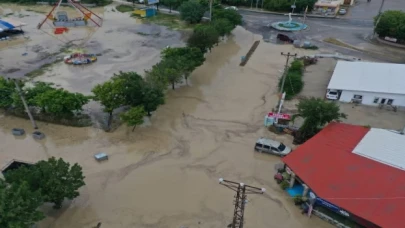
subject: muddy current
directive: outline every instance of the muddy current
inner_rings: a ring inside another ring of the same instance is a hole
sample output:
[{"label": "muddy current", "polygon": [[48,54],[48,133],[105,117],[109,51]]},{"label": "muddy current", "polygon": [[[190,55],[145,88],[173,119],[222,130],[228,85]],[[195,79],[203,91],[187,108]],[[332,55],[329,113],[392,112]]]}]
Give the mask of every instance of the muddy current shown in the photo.
[{"label": "muddy current", "polygon": [[[39,224],[39,228],[90,228],[101,222],[101,228],[181,228],[214,228],[225,227],[232,221],[234,192],[218,184],[218,177],[267,189],[264,195],[249,195],[245,213],[245,227],[262,228],[278,227],[317,228],[330,226],[315,217],[310,218],[303,216],[290,199],[279,187],[273,179],[276,164],[280,163],[280,158],[254,152],[253,147],[257,138],[262,136],[274,138],[291,146],[292,138],[272,134],[263,127],[263,117],[277,104],[277,84],[285,59],[280,57],[280,51],[298,51],[289,46],[276,46],[271,44],[261,43],[245,67],[239,67],[240,58],[247,53],[252,43],[261,38],[241,28],[237,28],[229,39],[213,49],[212,53],[207,54],[207,61],[190,76],[190,86],[183,86],[173,91],[168,91],[166,103],[155,112],[148,123],[132,132],[130,127],[122,126],[111,134],[95,128],[75,128],[42,123],[38,123],[40,130],[46,134],[46,139],[37,142],[29,135],[17,138],[11,135],[10,130],[15,127],[24,128],[29,133],[33,130],[29,121],[11,117],[0,116],[0,166],[13,159],[33,162],[53,156],[62,158],[72,163],[79,163],[83,168],[86,185],[80,191],[81,195],[73,201],[66,201],[62,209],[55,211],[48,204],[42,208],[48,217]],[[95,162],[93,155],[102,151],[109,155],[109,160],[104,162]]]}]

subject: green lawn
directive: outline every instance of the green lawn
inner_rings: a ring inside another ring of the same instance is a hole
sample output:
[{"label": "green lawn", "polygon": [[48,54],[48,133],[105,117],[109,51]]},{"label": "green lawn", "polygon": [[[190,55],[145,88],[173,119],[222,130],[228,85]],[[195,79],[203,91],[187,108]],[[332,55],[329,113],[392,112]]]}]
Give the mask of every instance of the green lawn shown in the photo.
[{"label": "green lawn", "polygon": [[122,13],[134,11],[135,8],[131,6],[127,5],[118,5],[116,8],[118,11]]},{"label": "green lawn", "polygon": [[[194,24],[190,24],[186,22],[181,20],[179,15],[175,15],[160,13],[158,11],[157,15],[149,18],[141,18],[143,23],[152,23],[168,27],[169,28],[175,30],[182,30],[191,29],[195,26]],[[138,15],[132,15],[133,17],[140,18]]]}]

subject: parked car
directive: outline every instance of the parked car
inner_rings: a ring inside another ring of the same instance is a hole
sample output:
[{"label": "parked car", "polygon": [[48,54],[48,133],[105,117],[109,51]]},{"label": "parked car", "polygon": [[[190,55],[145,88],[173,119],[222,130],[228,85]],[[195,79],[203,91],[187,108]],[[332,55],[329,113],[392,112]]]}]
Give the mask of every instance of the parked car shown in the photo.
[{"label": "parked car", "polygon": [[283,157],[290,153],[292,151],[291,148],[288,147],[284,145],[284,144],[277,141],[261,137],[257,140],[255,145],[254,148],[255,151],[261,152],[278,155]]},{"label": "parked car", "polygon": [[347,12],[347,10],[343,8],[338,11],[339,15],[345,15]]},{"label": "parked car", "polygon": [[328,90],[326,94],[326,98],[330,100],[338,100],[339,98],[339,92],[336,90]]},{"label": "parked car", "polygon": [[238,11],[238,8],[235,6],[228,6],[230,7],[226,7],[225,9],[229,9],[233,10]]}]

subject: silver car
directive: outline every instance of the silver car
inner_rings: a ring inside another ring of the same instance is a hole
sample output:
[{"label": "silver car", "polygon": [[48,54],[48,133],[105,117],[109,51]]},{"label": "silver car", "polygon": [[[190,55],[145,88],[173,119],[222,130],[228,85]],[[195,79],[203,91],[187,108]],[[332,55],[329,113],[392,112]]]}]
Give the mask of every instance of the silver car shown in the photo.
[{"label": "silver car", "polygon": [[347,12],[347,10],[343,8],[338,11],[339,15],[345,15]]},{"label": "silver car", "polygon": [[285,156],[291,152],[292,151],[289,147],[284,145],[284,144],[277,141],[261,137],[257,140],[255,145],[254,148],[255,151],[261,152],[278,155],[279,156]]}]

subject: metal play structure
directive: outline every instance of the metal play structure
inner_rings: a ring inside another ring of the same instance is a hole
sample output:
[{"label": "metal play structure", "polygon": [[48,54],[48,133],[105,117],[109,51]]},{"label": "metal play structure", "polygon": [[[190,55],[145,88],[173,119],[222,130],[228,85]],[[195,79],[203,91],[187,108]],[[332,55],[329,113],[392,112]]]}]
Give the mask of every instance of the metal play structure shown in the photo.
[{"label": "metal play structure", "polygon": [[66,44],[68,43],[72,44],[77,41],[79,46],[87,42],[91,37],[97,30],[98,28],[102,26],[103,19],[95,13],[85,6],[78,1],[74,0],[67,0],[67,4],[75,9],[79,16],[77,17],[70,17],[66,11],[59,11],[59,7],[61,6],[63,0],[57,0],[53,6],[51,11],[47,14],[45,18],[38,24],[37,29],[38,29],[51,36]]}]

